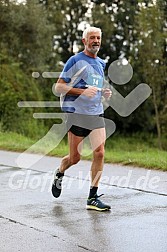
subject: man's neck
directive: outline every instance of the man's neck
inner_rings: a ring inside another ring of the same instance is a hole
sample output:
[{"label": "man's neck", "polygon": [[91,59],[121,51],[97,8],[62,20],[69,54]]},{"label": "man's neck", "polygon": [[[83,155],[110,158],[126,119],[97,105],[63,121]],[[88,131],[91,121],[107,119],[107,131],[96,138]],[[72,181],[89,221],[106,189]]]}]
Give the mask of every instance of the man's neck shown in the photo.
[{"label": "man's neck", "polygon": [[83,51],[84,54],[90,57],[95,58],[97,57],[97,54],[94,54],[85,49]]}]

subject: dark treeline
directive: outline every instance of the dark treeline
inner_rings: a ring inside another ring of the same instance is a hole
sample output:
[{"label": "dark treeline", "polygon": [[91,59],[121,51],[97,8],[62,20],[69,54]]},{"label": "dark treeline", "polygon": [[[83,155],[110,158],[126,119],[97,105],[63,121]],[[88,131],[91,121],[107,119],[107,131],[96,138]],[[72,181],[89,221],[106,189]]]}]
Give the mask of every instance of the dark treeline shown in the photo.
[{"label": "dark treeline", "polygon": [[[1,42],[1,51],[0,55],[1,63],[0,97],[0,131],[15,131],[31,137],[44,133],[55,121],[53,120],[37,120],[33,119],[33,112],[53,112],[58,111],[58,108],[18,108],[17,101],[36,101],[52,101],[60,99],[52,94],[52,87],[56,79],[50,79],[42,78],[41,74],[45,71],[53,72],[59,72],[68,58],[75,53],[84,49],[81,41],[83,29],[88,25],[96,26],[101,28],[103,33],[102,40],[102,45],[99,55],[107,62],[106,75],[106,80],[109,81],[107,70],[109,66],[114,60],[126,58],[133,68],[133,78],[125,85],[117,85],[111,82],[109,83],[125,97],[140,83],[146,83],[152,88],[152,93],[150,97],[128,117],[122,117],[109,107],[105,112],[105,116],[113,120],[116,124],[118,133],[129,134],[138,133],[144,136],[151,132],[158,138],[159,148],[167,148],[166,140],[167,136],[167,18],[167,0],[150,0],[140,1],[129,0],[125,1],[121,0],[91,0],[37,0],[30,0],[17,3],[21,1],[0,0],[0,7],[1,13],[0,20]],[[32,72],[40,72],[40,77],[36,79],[32,77]]]}]

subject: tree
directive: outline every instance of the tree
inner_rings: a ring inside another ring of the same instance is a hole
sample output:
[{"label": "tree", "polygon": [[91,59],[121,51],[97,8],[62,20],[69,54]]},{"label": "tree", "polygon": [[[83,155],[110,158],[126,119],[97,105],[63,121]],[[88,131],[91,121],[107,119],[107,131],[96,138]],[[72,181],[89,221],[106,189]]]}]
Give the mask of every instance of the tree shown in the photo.
[{"label": "tree", "polygon": [[4,50],[0,55],[1,67],[0,90],[0,118],[1,130],[8,131],[12,131],[23,134],[30,137],[35,137],[40,135],[40,133],[44,131],[44,126],[43,122],[37,122],[33,117],[34,109],[30,108],[20,108],[16,105],[19,101],[34,100],[42,100],[42,95],[35,83],[33,79],[28,78],[28,76],[21,69],[18,63],[13,61],[13,59],[7,55]]},{"label": "tree", "polygon": [[46,12],[39,3],[35,0],[30,0],[25,4],[17,4],[17,1],[8,1],[8,4],[6,4],[1,0],[0,2],[0,6],[2,13],[0,20],[1,32],[1,48],[6,50],[8,54],[12,57],[18,62],[22,63],[21,66],[23,70],[31,74],[32,71],[42,71],[46,70],[51,59],[53,59],[52,39],[53,35],[53,25],[48,23]]},{"label": "tree", "polygon": [[45,6],[48,14],[48,18],[52,24],[55,24],[54,37],[54,45],[55,51],[60,57],[63,62],[66,62],[70,56],[74,54],[75,49],[79,50],[81,47],[82,30],[78,28],[80,24],[87,20],[87,12],[89,7],[90,1],[88,0],[76,0],[72,1],[66,0],[60,0],[62,1],[56,0],[41,1],[43,0],[39,1]]},{"label": "tree", "polygon": [[[95,0],[92,10],[92,14],[91,23],[96,25],[102,28],[103,33],[102,40],[102,49],[99,54],[102,58],[106,60],[107,64],[106,69],[106,79],[108,74],[108,68],[111,63],[116,60],[124,58],[132,65],[133,69],[133,75],[131,80],[125,85],[118,85],[109,80],[111,85],[120,93],[125,97],[127,95],[140,83],[144,81],[139,74],[138,65],[140,64],[136,60],[136,56],[135,45],[138,38],[136,36],[137,30],[136,32],[134,20],[139,11],[138,1],[129,0],[127,1],[111,1],[107,0],[103,1],[99,0],[97,1]],[[105,113],[107,117],[111,118],[115,121],[117,126],[117,130],[119,130],[124,134],[141,131],[146,131],[152,129],[152,123],[150,123],[150,112],[148,109],[149,105],[149,101],[147,101],[143,104],[135,111],[129,116],[125,118],[123,118],[113,111],[114,110],[108,109]]]},{"label": "tree", "polygon": [[167,125],[167,117],[165,116],[166,112],[167,106],[166,102],[167,98],[166,90],[167,86],[167,81],[165,73],[167,72],[166,60],[164,57],[164,47],[165,43],[166,35],[164,27],[164,14],[162,11],[161,6],[157,3],[159,2],[151,1],[150,2],[147,7],[141,3],[140,6],[140,12],[137,19],[136,24],[136,28],[138,32],[138,59],[141,63],[140,70],[146,81],[152,88],[152,100],[155,112],[155,121],[157,130],[158,138],[158,144],[160,149],[162,149],[162,133],[164,133],[165,125]]}]

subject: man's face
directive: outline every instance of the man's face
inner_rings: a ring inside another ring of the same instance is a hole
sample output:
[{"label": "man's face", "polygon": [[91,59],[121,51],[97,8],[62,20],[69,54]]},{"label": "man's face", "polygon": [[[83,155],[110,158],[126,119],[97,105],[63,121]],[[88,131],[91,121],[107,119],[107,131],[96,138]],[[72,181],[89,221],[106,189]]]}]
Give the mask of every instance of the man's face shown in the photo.
[{"label": "man's face", "polygon": [[85,39],[83,39],[83,44],[84,42],[85,48],[86,50],[93,54],[97,54],[100,48],[101,42],[101,37],[100,32],[91,32],[87,34],[87,38]]}]

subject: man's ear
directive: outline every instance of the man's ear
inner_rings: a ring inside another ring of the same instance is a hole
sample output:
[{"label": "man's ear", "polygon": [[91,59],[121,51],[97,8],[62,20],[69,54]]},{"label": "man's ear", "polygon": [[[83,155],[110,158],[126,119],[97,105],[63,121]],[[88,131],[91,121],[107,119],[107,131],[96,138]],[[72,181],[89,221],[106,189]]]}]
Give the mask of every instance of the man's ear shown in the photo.
[{"label": "man's ear", "polygon": [[85,38],[82,38],[82,41],[85,46],[86,41]]}]

